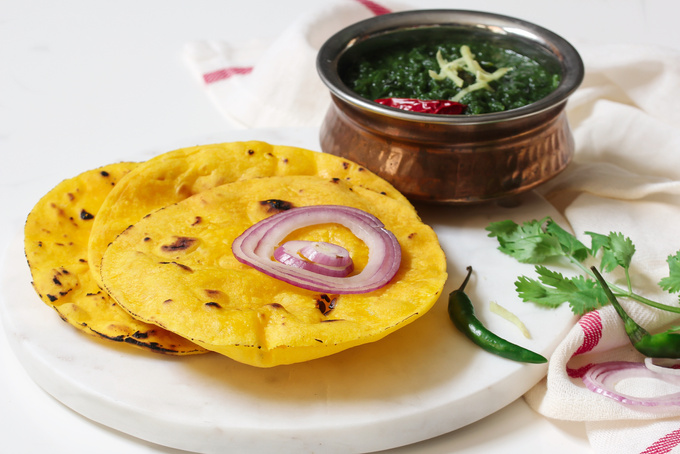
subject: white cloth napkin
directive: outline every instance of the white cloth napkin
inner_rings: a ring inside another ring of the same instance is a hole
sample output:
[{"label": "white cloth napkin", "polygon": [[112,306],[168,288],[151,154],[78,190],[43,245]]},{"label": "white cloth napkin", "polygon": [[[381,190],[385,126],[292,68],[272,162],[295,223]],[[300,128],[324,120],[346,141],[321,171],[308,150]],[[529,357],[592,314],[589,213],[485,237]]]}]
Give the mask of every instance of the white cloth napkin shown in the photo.
[{"label": "white cloth napkin", "polygon": [[[631,238],[636,247],[631,273],[636,291],[652,299],[678,307],[678,296],[663,292],[657,284],[669,271],[666,258],[680,249],[678,230],[680,219],[680,109],[673,98],[680,93],[680,53],[656,48],[627,46],[606,46],[580,50],[586,66],[586,77],[581,87],[569,101],[568,112],[577,147],[574,161],[565,173],[538,190],[562,212],[579,238],[587,245],[591,243],[584,231],[607,233],[616,230]],[[547,417],[585,422],[589,439],[596,452],[607,454],[680,452],[680,407],[670,407],[655,411],[626,405],[593,393],[584,387],[580,377],[586,365],[612,360],[643,361],[643,357],[632,348],[620,319],[610,305],[584,316],[550,357],[548,376],[524,397],[531,407]],[[680,317],[621,299],[630,316],[654,333],[680,323]],[[636,395],[648,395],[654,383],[649,380],[628,384],[627,392]]]},{"label": "white cloth napkin", "polygon": [[[636,291],[669,305],[678,305],[678,297],[663,292],[656,283],[668,273],[666,258],[680,249],[680,112],[677,99],[680,95],[680,54],[671,50],[630,46],[609,46],[580,49],[586,65],[586,79],[569,101],[568,112],[577,147],[574,162],[565,172],[538,190],[568,219],[572,229],[585,244],[591,244],[584,231],[606,233],[617,231],[631,238],[637,247],[632,272]],[[225,43],[207,41],[189,44],[185,50],[187,62],[202,86],[225,117],[246,127],[291,127],[320,125],[329,103],[328,91],[317,76],[315,65],[316,52],[325,39],[344,26],[373,15],[402,8],[391,5],[386,7],[370,1],[344,0],[320,8],[294,24],[275,42]],[[588,364],[620,359],[642,362],[642,357],[631,347],[620,320],[610,306],[583,316],[551,356],[547,377],[524,396],[532,408],[549,418],[585,422],[590,442],[596,452],[604,454],[680,453],[680,406],[656,412],[623,405],[586,389],[579,376]],[[680,325],[680,318],[637,304],[625,304],[629,314],[650,331],[658,330],[673,322]]]},{"label": "white cloth napkin", "polygon": [[221,113],[234,124],[251,128],[261,127],[265,128],[319,126],[324,118],[330,99],[328,91],[316,73],[316,58],[318,50],[331,35],[348,25],[373,16],[403,9],[400,5],[392,4],[388,7],[370,0],[346,0],[319,3],[320,9],[302,16],[274,41],[252,41],[244,43],[227,43],[208,40],[188,43],[184,50],[184,56],[191,70]]}]

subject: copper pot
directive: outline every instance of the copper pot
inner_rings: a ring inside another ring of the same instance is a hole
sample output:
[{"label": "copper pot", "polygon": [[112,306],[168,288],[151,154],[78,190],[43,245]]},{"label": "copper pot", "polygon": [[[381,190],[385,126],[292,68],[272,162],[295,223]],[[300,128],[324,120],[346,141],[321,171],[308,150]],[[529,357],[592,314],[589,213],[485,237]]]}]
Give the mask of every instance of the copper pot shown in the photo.
[{"label": "copper pot", "polygon": [[[559,36],[534,24],[505,16],[481,12],[452,10],[420,10],[378,16],[347,27],[330,38],[319,51],[317,66],[321,78],[331,91],[332,102],[321,127],[320,140],[323,151],[355,161],[383,177],[411,199],[449,204],[465,204],[504,198],[524,192],[552,178],[566,168],[573,155],[574,143],[565,112],[566,100],[581,83],[584,71],[582,60],[575,49]],[[561,81],[557,89],[544,98],[527,106],[502,112],[477,115],[438,115],[410,112],[384,106],[361,97],[346,86],[340,77],[344,67],[363,50],[389,45],[407,45],[411,33],[467,36],[474,40],[493,40],[531,57],[559,72]]]}]

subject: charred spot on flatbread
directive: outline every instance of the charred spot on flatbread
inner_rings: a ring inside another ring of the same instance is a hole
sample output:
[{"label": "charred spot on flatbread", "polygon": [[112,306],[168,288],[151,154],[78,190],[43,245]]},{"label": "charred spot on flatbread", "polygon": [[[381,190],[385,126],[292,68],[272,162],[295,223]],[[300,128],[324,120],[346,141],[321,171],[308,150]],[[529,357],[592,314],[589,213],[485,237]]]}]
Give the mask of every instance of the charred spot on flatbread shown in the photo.
[{"label": "charred spot on flatbread", "polygon": [[279,212],[290,210],[294,205],[290,202],[286,201],[277,199],[269,199],[260,201],[260,205],[262,206],[266,213],[273,214]]}]

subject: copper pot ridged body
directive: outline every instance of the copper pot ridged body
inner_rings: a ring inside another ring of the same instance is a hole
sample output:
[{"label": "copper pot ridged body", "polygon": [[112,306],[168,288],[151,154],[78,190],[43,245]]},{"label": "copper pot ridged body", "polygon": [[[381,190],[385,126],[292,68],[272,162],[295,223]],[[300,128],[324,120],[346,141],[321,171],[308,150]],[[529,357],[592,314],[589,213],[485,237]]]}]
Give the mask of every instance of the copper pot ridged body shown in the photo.
[{"label": "copper pot ridged body", "polygon": [[318,63],[320,75],[331,90],[332,103],[321,126],[320,140],[323,151],[355,161],[389,181],[410,199],[449,204],[464,204],[499,199],[522,193],[552,178],[565,169],[573,156],[574,142],[565,111],[567,98],[582,81],[583,65],[575,50],[560,38],[531,24],[503,16],[447,10],[399,13],[376,18],[353,26],[364,31],[364,39],[380,28],[381,22],[394,29],[398,23],[431,23],[437,20],[455,20],[473,23],[491,22],[497,30],[500,24],[517,28],[518,24],[541,32],[540,45],[553,52],[562,69],[562,81],[556,92],[530,106],[494,114],[453,116],[420,114],[385,107],[361,98],[346,87],[335,74],[328,72],[337,69],[340,53],[356,43],[356,39],[351,39],[352,27],[329,39],[330,49],[321,49]]},{"label": "copper pot ridged body", "polygon": [[334,98],[321,128],[321,145],[324,152],[344,157],[362,165],[389,181],[401,192],[412,199],[448,203],[467,203],[495,199],[521,193],[553,177],[567,167],[573,154],[574,144],[563,106],[541,113],[540,117],[520,119],[500,127],[494,124],[488,125],[460,127],[453,133],[447,125],[406,122],[374,115]]}]

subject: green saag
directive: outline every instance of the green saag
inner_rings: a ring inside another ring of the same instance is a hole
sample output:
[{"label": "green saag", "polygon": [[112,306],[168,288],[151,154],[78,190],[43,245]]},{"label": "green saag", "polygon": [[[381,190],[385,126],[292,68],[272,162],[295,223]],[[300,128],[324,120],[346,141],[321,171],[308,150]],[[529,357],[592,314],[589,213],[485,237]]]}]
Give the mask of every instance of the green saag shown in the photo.
[{"label": "green saag", "polygon": [[[423,44],[383,48],[367,53],[345,71],[342,78],[346,85],[362,97],[372,100],[383,98],[415,98],[423,100],[456,100],[468,106],[464,114],[480,114],[504,111],[521,107],[540,100],[556,89],[561,79],[560,74],[550,71],[537,61],[515,51],[484,42],[471,45],[482,70],[493,72],[503,67],[512,68],[501,79],[490,82],[487,88],[466,93],[461,91],[467,89],[456,85],[450,78],[433,78],[430,73],[439,73],[441,69],[437,54],[447,61],[460,60],[462,45],[457,42],[435,43],[428,42]],[[475,75],[468,71],[459,71],[464,87],[469,87],[475,83]]]}]

